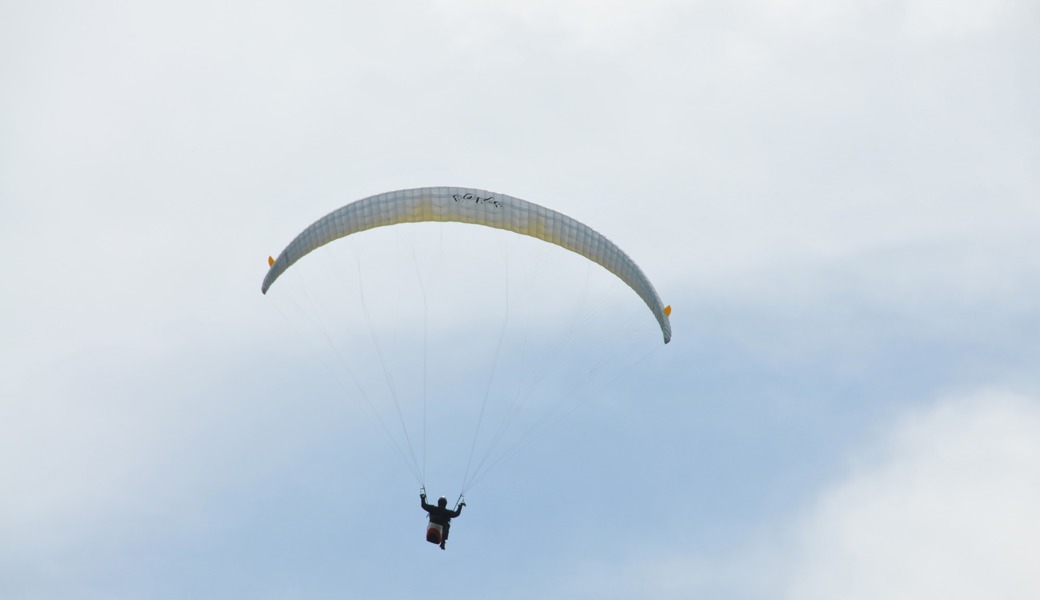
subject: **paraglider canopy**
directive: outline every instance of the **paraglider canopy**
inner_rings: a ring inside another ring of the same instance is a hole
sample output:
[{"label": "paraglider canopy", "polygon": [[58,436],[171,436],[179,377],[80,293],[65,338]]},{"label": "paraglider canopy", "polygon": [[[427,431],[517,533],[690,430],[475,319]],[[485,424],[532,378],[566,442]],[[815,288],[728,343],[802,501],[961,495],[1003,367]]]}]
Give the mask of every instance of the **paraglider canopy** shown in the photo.
[{"label": "paraglider canopy", "polygon": [[446,221],[476,224],[510,231],[555,244],[594,261],[619,278],[640,296],[650,309],[659,324],[665,343],[671,340],[670,307],[662,303],[654,287],[639,266],[613,242],[583,223],[556,211],[521,199],[480,189],[452,187],[426,187],[390,192],[371,196],[346,205],[326,215],[301,232],[275,259],[269,260],[270,268],[262,284],[262,293],[266,292],[284,271],[310,252],[334,240],[356,233],[383,226],[426,221]]}]

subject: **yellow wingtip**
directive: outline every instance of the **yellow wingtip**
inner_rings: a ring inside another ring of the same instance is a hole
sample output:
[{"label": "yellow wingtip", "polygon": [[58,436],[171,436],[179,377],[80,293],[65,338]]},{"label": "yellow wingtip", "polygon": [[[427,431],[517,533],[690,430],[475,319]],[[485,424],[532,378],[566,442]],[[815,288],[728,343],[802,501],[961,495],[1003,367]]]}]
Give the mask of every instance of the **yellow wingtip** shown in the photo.
[{"label": "yellow wingtip", "polygon": [[672,309],[670,305],[666,305],[668,306],[664,307],[663,311],[666,316],[670,316],[672,311]]},{"label": "yellow wingtip", "polygon": [[275,262],[275,260],[273,257],[269,256],[268,261],[269,266],[273,266]]}]

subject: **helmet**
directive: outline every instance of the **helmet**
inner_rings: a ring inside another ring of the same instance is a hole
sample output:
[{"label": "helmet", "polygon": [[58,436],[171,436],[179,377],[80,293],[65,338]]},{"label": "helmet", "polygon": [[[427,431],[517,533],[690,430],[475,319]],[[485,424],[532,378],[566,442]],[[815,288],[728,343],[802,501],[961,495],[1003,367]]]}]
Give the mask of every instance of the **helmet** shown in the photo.
[{"label": "helmet", "polygon": [[447,503],[447,498],[443,496],[439,498],[437,503],[439,507],[443,508],[446,507]]}]

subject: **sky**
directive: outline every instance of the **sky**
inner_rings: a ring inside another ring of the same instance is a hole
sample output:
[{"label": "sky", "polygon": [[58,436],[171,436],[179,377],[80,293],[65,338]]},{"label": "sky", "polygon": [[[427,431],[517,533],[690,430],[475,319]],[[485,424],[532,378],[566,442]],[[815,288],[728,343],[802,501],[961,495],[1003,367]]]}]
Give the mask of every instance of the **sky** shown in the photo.
[{"label": "sky", "polygon": [[[1040,266],[1040,6],[1024,0],[940,1],[389,0],[384,2],[42,2],[0,2],[0,247],[5,274],[0,301],[0,598],[651,598],[798,599],[1040,597]],[[437,185],[483,188],[533,201],[577,218],[611,238],[640,264],[673,311],[673,341],[665,347],[646,306],[604,272],[515,236],[448,226],[378,231],[333,245],[261,295],[267,261],[313,220],[349,202],[388,190]],[[490,397],[487,434],[510,389],[538,380],[492,469],[470,490],[445,552],[425,542],[417,487],[454,498],[482,399]],[[353,393],[354,383],[375,389],[390,378],[399,389],[406,441],[385,393]],[[408,444],[431,461],[425,479],[408,468]],[[422,317],[428,361],[424,389],[417,349]],[[431,425],[417,426],[424,392]]]}]

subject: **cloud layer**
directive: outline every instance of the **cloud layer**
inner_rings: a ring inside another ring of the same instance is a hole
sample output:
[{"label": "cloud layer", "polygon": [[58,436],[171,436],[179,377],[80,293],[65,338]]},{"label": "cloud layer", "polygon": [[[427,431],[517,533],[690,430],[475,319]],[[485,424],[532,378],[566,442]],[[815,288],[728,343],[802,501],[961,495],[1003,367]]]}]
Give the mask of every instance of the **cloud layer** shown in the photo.
[{"label": "cloud layer", "polygon": [[1040,555],[1040,416],[1040,403],[1036,398],[1000,392],[987,392],[951,400],[902,419],[852,470],[848,478],[827,490],[801,526],[801,555],[794,564],[788,597],[795,599],[946,598],[955,600],[988,597],[1026,600],[1040,595],[1040,581],[1035,558]]}]

